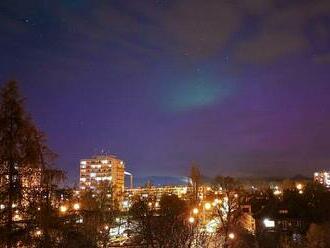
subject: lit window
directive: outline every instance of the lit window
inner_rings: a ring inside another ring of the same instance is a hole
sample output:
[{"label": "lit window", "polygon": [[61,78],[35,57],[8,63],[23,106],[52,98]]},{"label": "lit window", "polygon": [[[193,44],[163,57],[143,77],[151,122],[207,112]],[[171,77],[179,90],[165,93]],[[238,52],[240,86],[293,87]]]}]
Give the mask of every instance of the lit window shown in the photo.
[{"label": "lit window", "polygon": [[91,178],[92,177],[96,177],[96,173],[90,173]]},{"label": "lit window", "polygon": [[266,218],[263,222],[266,228],[271,228],[275,227],[275,221],[271,220],[270,220]]},{"label": "lit window", "polygon": [[83,218],[82,217],[77,220],[76,219],[76,223],[83,223]]}]

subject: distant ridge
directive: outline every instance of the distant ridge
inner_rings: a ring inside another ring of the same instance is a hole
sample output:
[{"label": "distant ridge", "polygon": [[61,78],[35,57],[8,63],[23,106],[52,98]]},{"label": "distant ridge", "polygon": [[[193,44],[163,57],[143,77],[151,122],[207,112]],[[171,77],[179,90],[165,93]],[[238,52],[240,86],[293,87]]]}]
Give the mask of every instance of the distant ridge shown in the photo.
[{"label": "distant ridge", "polygon": [[178,176],[148,176],[146,177],[135,177],[134,180],[134,187],[140,187],[144,186],[149,183],[154,186],[174,185],[187,185],[188,183],[188,177]]}]

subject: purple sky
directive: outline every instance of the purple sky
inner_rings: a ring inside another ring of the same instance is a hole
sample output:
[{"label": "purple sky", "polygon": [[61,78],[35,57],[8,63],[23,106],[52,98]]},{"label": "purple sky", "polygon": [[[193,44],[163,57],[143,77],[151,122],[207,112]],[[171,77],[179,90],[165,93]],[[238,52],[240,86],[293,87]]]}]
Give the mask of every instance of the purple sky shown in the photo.
[{"label": "purple sky", "polygon": [[205,175],[227,174],[241,176],[276,175],[291,176],[299,173],[309,175],[316,169],[330,168],[330,2],[326,0],[315,1],[287,0],[198,1],[194,0],[168,1],[105,1],[69,0],[12,1],[2,0],[0,4],[0,84],[10,79],[18,80],[28,108],[39,127],[47,134],[50,146],[59,156],[56,164],[68,172],[71,181],[77,180],[79,159],[88,157],[103,150],[116,155],[126,161],[128,170],[138,176],[151,175],[187,175],[191,161],[197,161]]}]

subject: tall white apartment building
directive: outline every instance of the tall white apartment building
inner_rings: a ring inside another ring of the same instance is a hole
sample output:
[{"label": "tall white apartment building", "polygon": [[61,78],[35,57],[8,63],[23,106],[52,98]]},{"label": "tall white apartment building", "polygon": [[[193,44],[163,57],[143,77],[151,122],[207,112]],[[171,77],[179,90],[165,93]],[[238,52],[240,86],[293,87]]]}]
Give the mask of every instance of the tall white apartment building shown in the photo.
[{"label": "tall white apartment building", "polygon": [[112,187],[113,198],[119,202],[121,202],[123,197],[124,189],[125,165],[123,161],[115,156],[111,155],[98,155],[88,159],[80,159],[80,190],[91,190],[96,191],[102,187]]}]

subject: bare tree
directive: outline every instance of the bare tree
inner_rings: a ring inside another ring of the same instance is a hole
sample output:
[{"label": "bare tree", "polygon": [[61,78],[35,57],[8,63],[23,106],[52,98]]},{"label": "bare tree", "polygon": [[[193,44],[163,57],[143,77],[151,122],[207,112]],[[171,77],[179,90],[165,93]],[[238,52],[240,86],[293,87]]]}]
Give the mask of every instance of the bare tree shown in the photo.
[{"label": "bare tree", "polygon": [[309,228],[306,236],[307,242],[307,247],[310,248],[314,247],[325,248],[329,247],[330,233],[330,223],[314,224],[315,223],[311,224]]},{"label": "bare tree", "polygon": [[222,199],[215,207],[215,216],[219,221],[219,226],[217,232],[218,236],[222,241],[224,247],[228,247],[231,241],[230,234],[235,235],[234,233],[239,225],[239,221],[242,214],[240,198],[240,189],[239,184],[234,178],[228,177],[223,177],[219,176],[215,178],[214,188],[221,193]]},{"label": "bare tree", "polygon": [[81,225],[80,230],[91,242],[99,247],[108,247],[110,238],[110,229],[115,226],[115,219],[119,214],[119,210],[117,207],[118,204],[114,201],[112,192],[112,188],[111,183],[104,183],[99,186],[98,191],[87,191],[83,192],[80,199],[81,203],[81,215],[83,222]]},{"label": "bare tree", "polygon": [[190,178],[191,178],[192,185],[193,201],[196,202],[199,200],[198,197],[199,189],[201,182],[201,174],[199,168],[197,164],[193,162],[191,166]]},{"label": "bare tree", "polygon": [[[38,246],[40,240],[48,240],[48,248],[55,245],[49,243],[52,226],[58,220],[54,214],[54,210],[51,204],[51,196],[58,183],[64,179],[64,173],[53,168],[53,163],[56,156],[47,146],[44,134],[40,132],[24,109],[24,101],[18,91],[17,85],[15,81],[10,81],[2,89],[0,95],[0,190],[1,218],[0,227],[1,239],[4,239],[7,248],[23,244],[26,246]],[[42,247],[47,247],[47,243],[44,242]],[[57,225],[58,230],[62,228]]]},{"label": "bare tree", "polygon": [[30,117],[25,111],[23,105],[23,99],[20,95],[15,81],[10,81],[2,89],[0,95],[0,164],[1,204],[4,206],[1,214],[5,224],[1,232],[6,240],[6,244],[8,248],[12,247],[17,237],[22,234],[22,228],[25,227],[24,220],[21,213],[24,211],[24,202],[23,181],[25,177],[29,177],[33,173],[37,173],[43,170],[45,166],[45,151],[49,149],[44,143],[44,139],[42,134],[35,126]]},{"label": "bare tree", "polygon": [[[197,229],[197,225],[188,222],[189,216],[189,209],[185,201],[181,200],[175,195],[163,195],[160,200],[159,205],[159,209],[155,207],[155,203],[152,198],[146,199],[137,199],[134,203],[130,211],[132,218],[132,222],[133,232],[140,241],[140,244],[143,244],[147,247],[167,248],[174,247],[180,247],[185,248],[196,247]],[[198,242],[203,243],[199,239]]]}]

